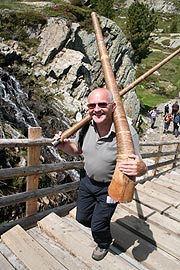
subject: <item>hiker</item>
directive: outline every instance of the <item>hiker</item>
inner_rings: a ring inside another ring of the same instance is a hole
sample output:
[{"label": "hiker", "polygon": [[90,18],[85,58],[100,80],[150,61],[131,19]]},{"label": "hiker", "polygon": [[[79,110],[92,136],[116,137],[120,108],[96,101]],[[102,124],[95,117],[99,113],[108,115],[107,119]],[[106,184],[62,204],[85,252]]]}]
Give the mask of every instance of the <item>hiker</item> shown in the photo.
[{"label": "hiker", "polygon": [[169,114],[169,104],[167,103],[164,108],[164,115],[165,117],[168,112]]},{"label": "hiker", "polygon": [[164,132],[167,136],[167,134],[171,121],[173,120],[173,116],[169,113],[166,113],[166,114],[163,119],[164,121],[164,131],[163,134]]},{"label": "hiker", "polygon": [[172,106],[172,115],[176,115],[176,114],[179,110],[179,108],[178,101],[176,101]]},{"label": "hiker", "polygon": [[[58,148],[70,155],[75,156],[82,154],[84,159],[84,169],[80,176],[80,184],[78,192],[76,218],[78,222],[91,229],[92,236],[97,245],[92,254],[92,258],[98,261],[103,259],[107,253],[112,240],[110,229],[110,222],[116,208],[118,202],[113,200],[108,194],[108,187],[111,181],[115,168],[117,151],[115,127],[113,121],[113,113],[116,108],[115,101],[114,103],[112,93],[105,88],[97,88],[90,93],[88,97],[88,111],[92,119],[87,130],[83,137],[83,142],[81,142],[81,148],[79,143],[78,145],[80,131],[78,131],[74,140],[64,139],[64,143],[59,144]],[[135,150],[135,154],[129,155],[129,159],[120,163],[119,170],[129,176],[140,176],[147,172],[147,168],[140,155],[139,150],[139,144],[137,134],[134,128],[130,125],[131,132]],[[61,132],[54,136],[54,139],[60,139]]]},{"label": "hiker", "polygon": [[157,107],[155,107],[148,113],[150,114],[151,122],[151,128],[153,129],[155,126],[155,124],[157,116]]},{"label": "hiker", "polygon": [[174,137],[178,137],[179,133],[178,128],[179,130],[180,120],[180,111],[179,111],[175,114],[177,115],[174,115],[173,123],[174,127],[173,128],[173,134],[176,136]]}]

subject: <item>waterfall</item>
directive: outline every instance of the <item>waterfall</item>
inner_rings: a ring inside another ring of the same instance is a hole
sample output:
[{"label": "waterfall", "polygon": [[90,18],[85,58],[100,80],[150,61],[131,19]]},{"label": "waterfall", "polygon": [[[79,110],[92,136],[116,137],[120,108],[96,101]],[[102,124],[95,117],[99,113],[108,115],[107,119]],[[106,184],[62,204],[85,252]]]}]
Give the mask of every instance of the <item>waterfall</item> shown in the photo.
[{"label": "waterfall", "polygon": [[4,121],[8,122],[18,129],[21,129],[22,133],[27,134],[27,131],[28,127],[32,127],[39,126],[36,120],[34,115],[30,110],[27,105],[26,102],[28,98],[27,94],[22,91],[20,84],[14,77],[7,72],[5,72],[1,67],[0,69],[0,120],[4,120]]},{"label": "waterfall", "polygon": [[[8,122],[12,126],[17,129],[20,129],[23,135],[27,136],[27,131],[29,127],[34,127],[39,126],[36,120],[34,115],[27,106],[26,102],[28,98],[27,94],[22,91],[20,84],[15,78],[15,77],[6,72],[0,67],[0,121]],[[59,151],[52,146],[48,146],[42,150],[44,157],[50,162],[53,160],[57,162],[66,161],[59,155]],[[70,170],[68,173],[72,179],[78,179],[79,175],[75,170]],[[62,175],[67,176],[65,171]]]}]

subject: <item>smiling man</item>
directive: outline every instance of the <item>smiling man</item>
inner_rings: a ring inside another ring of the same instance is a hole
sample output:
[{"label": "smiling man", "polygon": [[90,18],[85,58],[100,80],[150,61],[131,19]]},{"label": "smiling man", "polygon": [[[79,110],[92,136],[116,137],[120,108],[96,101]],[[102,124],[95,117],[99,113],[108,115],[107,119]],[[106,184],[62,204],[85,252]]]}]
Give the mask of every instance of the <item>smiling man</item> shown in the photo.
[{"label": "smiling man", "polygon": [[[87,227],[91,228],[93,238],[97,245],[92,254],[92,258],[99,261],[105,257],[112,240],[110,229],[110,224],[111,218],[116,208],[117,204],[108,194],[108,187],[111,181],[113,173],[115,168],[117,151],[116,136],[113,120],[113,113],[116,107],[112,94],[105,88],[98,88],[89,93],[87,108],[92,119],[83,138],[83,142],[80,146],[79,141],[80,131],[78,131],[75,140],[65,139],[63,143],[57,147],[68,154],[75,156],[82,154],[84,158],[84,169],[81,175],[81,179],[78,193],[77,206],[77,212],[76,217],[77,221]],[[131,125],[130,128],[134,145],[135,153],[131,155],[129,160],[121,162],[119,169],[125,174],[132,176],[139,176],[144,174],[147,169],[145,164],[142,160],[139,151],[139,145],[137,133]],[[55,135],[54,139],[59,139],[61,133]]]}]

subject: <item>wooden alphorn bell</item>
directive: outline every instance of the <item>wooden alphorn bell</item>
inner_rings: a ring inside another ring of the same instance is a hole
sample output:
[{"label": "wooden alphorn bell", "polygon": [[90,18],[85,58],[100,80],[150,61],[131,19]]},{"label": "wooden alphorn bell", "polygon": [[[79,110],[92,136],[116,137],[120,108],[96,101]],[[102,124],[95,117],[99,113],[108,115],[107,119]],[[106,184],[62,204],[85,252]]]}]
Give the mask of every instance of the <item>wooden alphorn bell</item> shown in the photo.
[{"label": "wooden alphorn bell", "polygon": [[107,89],[112,92],[113,97],[116,104],[116,108],[113,114],[114,123],[115,127],[117,144],[117,153],[116,164],[113,176],[110,184],[108,190],[108,194],[115,200],[119,202],[129,202],[132,200],[135,186],[135,177],[130,177],[124,174],[120,171],[119,166],[120,162],[129,158],[129,155],[134,153],[134,147],[130,130],[121,98],[119,94],[119,91],[110,62],[110,61],[100,26],[96,13],[92,11],[91,15],[97,43],[105,81]]}]

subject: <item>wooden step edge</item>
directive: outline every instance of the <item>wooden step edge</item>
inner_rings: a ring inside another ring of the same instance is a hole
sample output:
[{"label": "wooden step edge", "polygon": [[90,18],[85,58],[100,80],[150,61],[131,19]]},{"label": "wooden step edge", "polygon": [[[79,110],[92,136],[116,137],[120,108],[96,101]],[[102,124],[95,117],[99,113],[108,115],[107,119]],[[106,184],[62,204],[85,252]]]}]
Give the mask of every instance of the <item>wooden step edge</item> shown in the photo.
[{"label": "wooden step edge", "polygon": [[51,269],[56,270],[66,270],[64,266],[61,264],[51,255],[37,242],[19,225],[17,225],[5,233],[1,236],[2,241],[6,244],[19,259],[25,264],[28,269],[35,270],[40,269],[47,270]]}]

